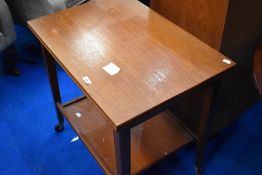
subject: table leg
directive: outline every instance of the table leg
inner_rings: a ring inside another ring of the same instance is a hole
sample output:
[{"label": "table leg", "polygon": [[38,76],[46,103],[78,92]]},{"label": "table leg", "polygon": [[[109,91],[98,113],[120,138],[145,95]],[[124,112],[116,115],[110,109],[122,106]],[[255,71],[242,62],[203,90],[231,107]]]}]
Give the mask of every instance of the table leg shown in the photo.
[{"label": "table leg", "polygon": [[59,132],[63,131],[64,127],[64,118],[62,114],[60,112],[56,106],[56,103],[61,103],[61,99],[59,87],[58,81],[56,68],[55,65],[55,61],[51,54],[42,46],[42,51],[47,71],[50,84],[52,94],[58,120],[59,123],[55,126],[55,130],[58,132]]},{"label": "table leg", "polygon": [[210,135],[210,130],[212,127],[213,115],[213,110],[214,104],[216,100],[216,97],[219,86],[219,83],[214,84],[216,85],[206,88],[204,94],[204,99],[202,109],[202,113],[200,118],[199,129],[197,144],[197,152],[195,166],[196,171],[196,175],[201,175],[202,173],[202,167],[204,156],[204,152],[208,139]]},{"label": "table leg", "polygon": [[114,132],[115,148],[116,157],[117,167],[117,175],[130,175],[131,173],[131,148],[130,143],[131,145],[130,129],[126,129],[128,130],[123,130]]}]

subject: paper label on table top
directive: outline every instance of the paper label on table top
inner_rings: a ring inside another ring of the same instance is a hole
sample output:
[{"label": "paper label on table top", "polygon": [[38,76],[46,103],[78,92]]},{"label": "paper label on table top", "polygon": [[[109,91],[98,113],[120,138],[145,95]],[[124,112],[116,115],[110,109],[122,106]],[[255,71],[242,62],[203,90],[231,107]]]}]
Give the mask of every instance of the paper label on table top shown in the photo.
[{"label": "paper label on table top", "polygon": [[111,62],[112,63],[110,63],[107,65],[103,67],[102,67],[104,71],[105,71],[112,76],[117,74],[118,72],[119,74],[120,68],[118,66]]},{"label": "paper label on table top", "polygon": [[83,78],[82,76],[83,81],[88,85],[92,84],[92,82],[89,78],[88,76],[84,76]]},{"label": "paper label on table top", "polygon": [[223,62],[227,64],[231,64],[231,61],[227,59],[223,59]]}]

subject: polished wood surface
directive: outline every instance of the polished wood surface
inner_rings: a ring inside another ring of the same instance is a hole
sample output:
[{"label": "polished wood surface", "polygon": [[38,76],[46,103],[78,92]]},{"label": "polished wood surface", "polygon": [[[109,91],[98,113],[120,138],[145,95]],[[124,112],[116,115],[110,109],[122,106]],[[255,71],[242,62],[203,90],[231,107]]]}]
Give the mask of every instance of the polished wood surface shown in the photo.
[{"label": "polished wood surface", "polygon": [[[42,45],[52,91],[57,111],[64,115],[92,154],[98,161],[107,174],[115,174],[124,175],[135,174],[144,170],[161,159],[169,155],[174,151],[192,140],[182,127],[175,122],[173,114],[167,111],[170,106],[183,97],[197,90],[214,87],[224,73],[234,67],[235,63],[231,61],[228,65],[225,61],[226,57],[143,5],[135,0],[96,0],[84,5],[34,20],[29,22],[29,27],[39,39]],[[61,103],[55,68],[55,61],[59,63],[62,67],[82,90],[86,96],[72,101],[63,105]],[[212,94],[208,92],[203,104],[201,119],[197,122],[203,129],[197,137],[197,145],[198,151],[196,165],[198,172],[201,172],[209,125],[210,121],[209,105],[212,99]],[[102,70],[102,67],[111,62],[115,63],[121,68],[120,72],[112,77]],[[59,123],[55,129],[59,132],[63,130],[63,121],[58,114]],[[87,86],[81,78],[87,75],[93,83]],[[81,113],[81,117],[77,117],[75,113]]]},{"label": "polished wood surface", "polygon": [[[224,77],[221,86],[219,93],[218,102],[216,105],[215,116],[213,127],[213,132],[217,132],[229,124],[236,119],[257,100],[257,90],[254,85],[253,76],[253,59],[257,42],[262,35],[262,22],[261,18],[262,14],[262,0],[256,0],[199,0],[151,0],[151,7],[161,14],[208,44],[218,50],[223,54],[233,59],[238,64],[234,70]],[[178,113],[181,120],[185,121],[187,125],[191,125],[192,130],[197,130],[196,122],[199,118],[201,112],[199,106],[201,106],[200,102],[203,96],[200,92],[182,100],[174,105],[174,110]],[[189,111],[187,106],[192,106],[192,109]],[[212,27],[215,23],[218,27]],[[220,34],[221,38],[217,38]]]},{"label": "polished wood surface", "polygon": [[220,50],[220,46],[224,29],[227,11],[229,0],[151,0],[151,8],[156,11],[187,31],[203,41],[218,50]]},{"label": "polished wood surface", "polygon": [[[191,141],[192,137],[188,134],[185,131],[182,127],[177,124],[167,112],[164,112],[159,114],[155,117],[132,129],[131,132],[131,174],[135,174],[144,170],[161,159],[172,153],[177,149]],[[114,128],[104,119],[103,115],[100,111],[91,101],[86,98],[83,98],[65,105],[58,105],[60,109],[64,114],[79,136],[84,143],[96,158],[107,174],[117,174],[116,163],[114,139]],[[74,115],[78,112],[82,114],[82,118],[78,118]]]},{"label": "polished wood surface", "polygon": [[[222,62],[225,57],[183,30],[162,17],[139,2],[135,0],[95,0],[78,7],[66,10],[37,19],[29,22],[29,27],[32,31],[60,64],[82,89],[87,96],[92,99],[105,114],[115,127],[119,127],[131,120],[165,102],[191,89],[201,83],[233,67],[234,63],[228,65]],[[119,66],[122,70],[117,75],[113,76],[109,75],[101,68],[111,62]],[[94,82],[90,85],[86,85],[81,78],[87,76]]]},{"label": "polished wood surface", "polygon": [[257,48],[255,53],[254,60],[254,65],[253,63],[254,70],[255,82],[257,86],[259,92],[262,98],[262,42]]}]

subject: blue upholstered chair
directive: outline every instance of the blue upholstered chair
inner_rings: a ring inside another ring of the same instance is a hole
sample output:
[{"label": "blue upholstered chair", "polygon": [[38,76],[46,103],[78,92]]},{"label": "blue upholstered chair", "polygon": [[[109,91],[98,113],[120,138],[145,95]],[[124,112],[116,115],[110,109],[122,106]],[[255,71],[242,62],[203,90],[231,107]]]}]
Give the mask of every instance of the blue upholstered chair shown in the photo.
[{"label": "blue upholstered chair", "polygon": [[16,50],[13,44],[15,42],[16,38],[15,30],[14,27],[12,17],[10,13],[9,9],[5,1],[4,0],[0,0],[0,50],[1,54],[3,52],[5,58],[4,59],[5,64],[4,65],[7,70],[11,73],[15,75],[19,75],[21,73],[20,72],[16,67]]}]

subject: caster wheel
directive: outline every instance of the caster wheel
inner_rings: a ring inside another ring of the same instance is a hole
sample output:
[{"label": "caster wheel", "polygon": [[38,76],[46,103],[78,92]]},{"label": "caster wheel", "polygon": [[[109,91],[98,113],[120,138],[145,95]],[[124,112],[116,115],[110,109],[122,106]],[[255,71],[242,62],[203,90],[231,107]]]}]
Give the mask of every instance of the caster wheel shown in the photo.
[{"label": "caster wheel", "polygon": [[58,132],[62,132],[64,129],[64,125],[62,124],[57,124],[55,127],[55,131]]}]

